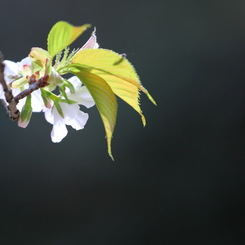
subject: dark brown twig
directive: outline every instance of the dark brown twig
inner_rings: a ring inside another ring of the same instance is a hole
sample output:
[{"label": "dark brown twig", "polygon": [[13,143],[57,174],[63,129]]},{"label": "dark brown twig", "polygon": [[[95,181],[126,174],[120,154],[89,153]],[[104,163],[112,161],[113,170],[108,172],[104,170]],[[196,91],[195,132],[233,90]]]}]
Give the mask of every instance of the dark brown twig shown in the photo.
[{"label": "dark brown twig", "polygon": [[40,88],[47,86],[48,84],[49,75],[46,75],[42,77],[37,81],[36,82],[35,76],[31,76],[29,82],[30,86],[26,89],[24,90],[14,97],[16,104],[20,101],[19,100],[24,98],[29,95],[34,91]]},{"label": "dark brown twig", "polygon": [[5,66],[3,62],[3,55],[0,50],[0,82],[3,88],[4,93],[5,97],[6,100],[8,104],[6,107],[8,115],[11,120],[16,120],[19,118],[20,114],[20,113],[16,106],[17,104],[15,101],[11,90],[6,83],[6,82],[4,78],[4,68]]}]

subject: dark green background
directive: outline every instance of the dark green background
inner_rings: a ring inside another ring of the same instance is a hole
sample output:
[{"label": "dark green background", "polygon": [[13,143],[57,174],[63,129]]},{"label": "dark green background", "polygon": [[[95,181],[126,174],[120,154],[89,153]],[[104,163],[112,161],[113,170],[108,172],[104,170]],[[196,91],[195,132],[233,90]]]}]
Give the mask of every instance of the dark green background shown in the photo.
[{"label": "dark green background", "polygon": [[[18,61],[27,56],[30,48],[36,46],[46,48],[46,37],[52,25],[59,20],[65,20],[75,25],[91,23],[97,27],[98,40],[102,48],[108,48],[120,53],[127,53],[129,60],[135,65],[143,84],[151,93],[159,104],[155,108],[142,93],[141,104],[148,123],[146,127],[142,127],[140,117],[130,108],[120,101],[118,120],[113,140],[113,150],[116,161],[112,162],[106,152],[105,132],[95,107],[89,111],[90,118],[84,130],[77,132],[69,127],[69,135],[60,144],[52,144],[50,137],[51,125],[46,122],[42,114],[33,115],[30,125],[25,129],[19,128],[15,122],[10,122],[2,108],[0,120],[1,130],[0,191],[0,244],[48,245],[91,245],[188,244],[209,245],[244,244],[245,214],[245,69],[245,1],[235,1],[136,0],[105,0],[33,1],[0,0],[0,48],[7,59]],[[82,46],[91,33],[91,29],[75,42],[74,47]]]}]

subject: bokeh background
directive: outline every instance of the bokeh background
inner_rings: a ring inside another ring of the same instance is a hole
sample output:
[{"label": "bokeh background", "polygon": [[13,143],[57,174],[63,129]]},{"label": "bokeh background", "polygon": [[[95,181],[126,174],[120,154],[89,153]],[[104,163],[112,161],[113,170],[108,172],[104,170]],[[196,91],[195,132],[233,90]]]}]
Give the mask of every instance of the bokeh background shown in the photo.
[{"label": "bokeh background", "polygon": [[[119,114],[113,141],[114,163],[107,155],[104,129],[95,108],[89,110],[90,119],[84,130],[77,132],[69,127],[69,135],[60,144],[53,144],[50,139],[51,125],[46,122],[42,114],[34,114],[28,128],[22,129],[8,119],[4,110],[0,110],[1,139],[0,170],[0,244],[48,245],[87,245],[190,244],[208,245],[227,244],[244,244],[245,218],[245,16],[245,1],[192,0],[107,0],[103,1],[95,0],[44,0],[40,1],[26,0],[0,0],[0,47],[6,59],[18,61],[27,56],[31,47],[46,47],[46,37],[52,25],[62,19],[76,25],[91,23],[97,27],[98,40],[102,48],[108,48],[120,53],[126,53],[128,58],[135,66],[145,87],[149,90],[159,104],[155,108],[142,93],[141,103],[148,125],[143,129],[139,115],[119,100]],[[92,28],[75,42],[74,47],[82,46],[90,35]]]}]

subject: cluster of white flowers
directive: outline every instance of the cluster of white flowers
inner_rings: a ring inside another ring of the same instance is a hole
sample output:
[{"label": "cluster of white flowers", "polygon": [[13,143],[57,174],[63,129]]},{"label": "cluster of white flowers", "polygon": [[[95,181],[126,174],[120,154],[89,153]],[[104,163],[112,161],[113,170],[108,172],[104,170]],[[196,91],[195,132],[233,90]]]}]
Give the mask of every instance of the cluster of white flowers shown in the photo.
[{"label": "cluster of white flowers", "polygon": [[[88,119],[88,114],[80,110],[80,104],[88,108],[92,107],[95,103],[88,90],[77,77],[74,76],[67,80],[72,86],[74,88],[72,92],[68,87],[65,87],[65,91],[56,96],[60,99],[57,106],[52,100],[48,100],[48,103],[45,102],[40,89],[34,91],[30,94],[31,98],[31,112],[43,112],[46,120],[53,125],[51,133],[51,138],[53,142],[60,142],[67,134],[66,124],[77,130],[83,129]],[[6,83],[12,91],[13,96],[17,95],[22,91],[30,86],[29,82],[21,84],[21,80],[27,80],[34,75],[38,78],[39,74],[32,74],[32,59],[28,57],[16,63],[12,61],[6,60],[3,62],[5,67],[4,72],[4,78]],[[63,79],[53,67],[47,83],[54,85],[52,91],[53,91],[61,80],[62,83]],[[92,35],[82,48],[82,49],[91,48],[98,48],[98,44],[96,40],[95,31]],[[21,112],[25,105],[27,97],[22,98],[24,99],[20,99],[17,105],[17,109]],[[19,117],[18,124],[19,126],[25,128],[28,124],[30,118],[23,121]],[[2,86],[0,86],[0,98],[7,106],[8,104],[6,100]],[[21,86],[14,86],[16,81],[20,81]],[[68,102],[72,100],[72,104]]]}]

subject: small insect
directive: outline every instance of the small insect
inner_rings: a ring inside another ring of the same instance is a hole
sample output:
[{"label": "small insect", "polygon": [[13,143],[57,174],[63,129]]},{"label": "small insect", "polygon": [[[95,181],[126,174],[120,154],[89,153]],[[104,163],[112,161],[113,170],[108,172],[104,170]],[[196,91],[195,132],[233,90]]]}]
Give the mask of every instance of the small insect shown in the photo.
[{"label": "small insect", "polygon": [[125,53],[120,54],[121,58],[112,65],[119,65],[127,56],[127,54]]}]

